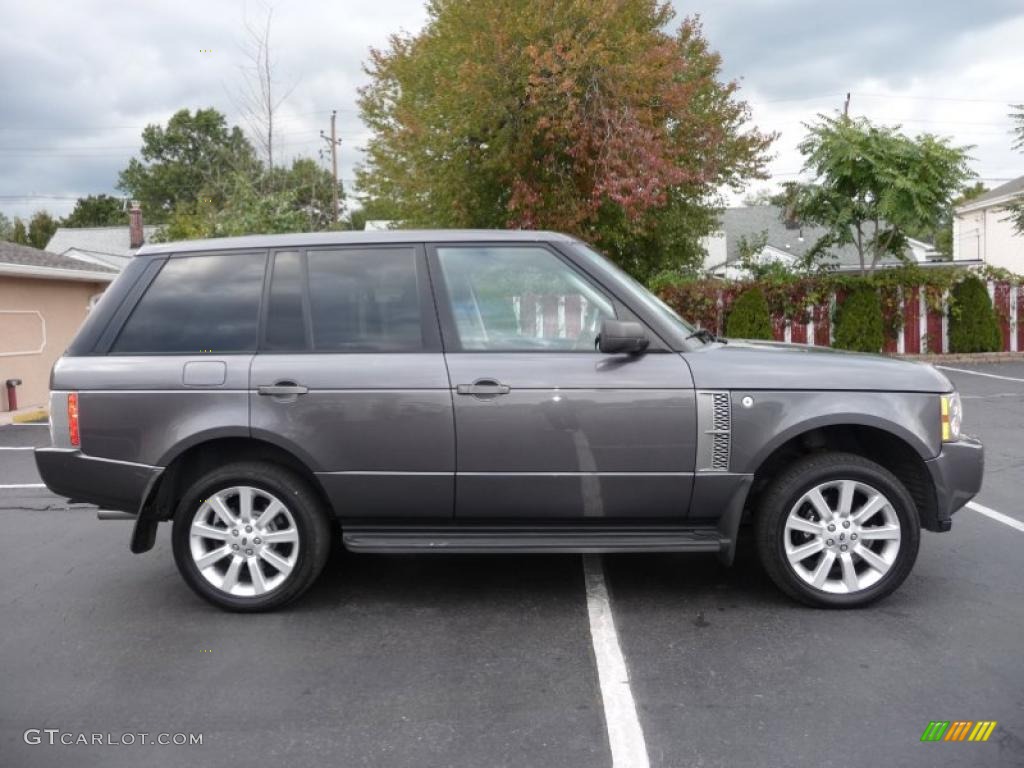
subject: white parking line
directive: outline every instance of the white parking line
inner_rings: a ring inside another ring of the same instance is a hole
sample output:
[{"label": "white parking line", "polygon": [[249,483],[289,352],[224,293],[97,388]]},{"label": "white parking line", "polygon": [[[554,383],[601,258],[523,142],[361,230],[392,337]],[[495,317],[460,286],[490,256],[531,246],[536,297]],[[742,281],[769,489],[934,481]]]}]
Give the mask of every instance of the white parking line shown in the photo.
[{"label": "white parking line", "polygon": [[34,447],[12,447],[0,446],[0,451],[17,451],[34,450]]},{"label": "white parking line", "polygon": [[583,560],[590,628],[595,655],[606,723],[611,751],[613,768],[648,768],[649,763],[645,741],[630,686],[627,667],[620,647],[605,582],[600,555],[584,555]]},{"label": "white parking line", "polygon": [[934,366],[936,367],[945,370],[984,377],[1002,380],[1024,383],[1024,378],[1011,377],[987,373],[965,369],[962,369],[939,365]]},{"label": "white parking line", "polygon": [[41,484],[16,484],[0,485],[0,490],[13,489],[46,488],[45,484],[39,483]]},{"label": "white parking line", "polygon": [[966,506],[990,518],[1003,523],[1024,533],[1024,523],[1014,518],[972,501],[966,504]]}]

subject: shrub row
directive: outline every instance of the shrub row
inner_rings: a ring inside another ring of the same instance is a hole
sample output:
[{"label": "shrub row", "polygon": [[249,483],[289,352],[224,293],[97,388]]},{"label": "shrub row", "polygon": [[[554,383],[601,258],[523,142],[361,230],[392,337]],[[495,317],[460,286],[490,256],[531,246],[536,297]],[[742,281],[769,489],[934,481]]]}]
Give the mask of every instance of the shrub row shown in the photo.
[{"label": "shrub row", "polygon": [[659,295],[684,316],[706,328],[735,338],[772,339],[772,315],[780,316],[789,322],[808,323],[808,306],[824,303],[832,294],[837,297],[833,321],[835,347],[854,351],[880,352],[887,338],[895,338],[901,328],[902,316],[897,310],[897,286],[907,289],[922,286],[929,307],[936,310],[942,308],[942,297],[948,290],[949,352],[978,352],[997,351],[1002,348],[1000,322],[982,278],[1007,279],[1005,274],[972,274],[960,269],[925,269],[909,268],[885,271],[870,277],[828,274],[817,277],[772,278],[756,282],[733,282],[714,279],[665,281],[654,286]]}]

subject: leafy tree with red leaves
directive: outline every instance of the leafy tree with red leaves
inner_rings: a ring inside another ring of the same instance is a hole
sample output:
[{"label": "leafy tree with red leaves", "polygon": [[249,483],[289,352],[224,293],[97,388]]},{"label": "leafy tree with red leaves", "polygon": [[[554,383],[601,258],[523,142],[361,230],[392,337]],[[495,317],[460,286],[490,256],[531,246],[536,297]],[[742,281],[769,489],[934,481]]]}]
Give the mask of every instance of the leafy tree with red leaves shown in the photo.
[{"label": "leafy tree with red leaves", "polygon": [[637,276],[647,277],[665,268],[694,268],[703,261],[700,238],[715,228],[722,187],[739,188],[746,178],[763,178],[767,150],[773,138],[747,126],[751,111],[737,96],[738,84],[720,80],[721,57],[710,49],[697,18],[686,18],[673,34],[667,31],[675,15],[669,4],[655,0],[429,0],[427,25],[417,34],[393,34],[386,49],[372,51],[365,68],[371,82],[360,91],[360,110],[372,133],[357,181],[363,197],[377,213],[411,226],[556,229],[592,241]]}]

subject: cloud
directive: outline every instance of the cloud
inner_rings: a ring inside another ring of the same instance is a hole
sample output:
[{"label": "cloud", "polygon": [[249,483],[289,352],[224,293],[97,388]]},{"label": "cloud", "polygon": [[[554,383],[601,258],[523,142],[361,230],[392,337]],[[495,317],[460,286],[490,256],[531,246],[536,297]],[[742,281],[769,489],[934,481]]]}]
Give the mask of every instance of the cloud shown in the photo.
[{"label": "cloud", "polygon": [[[784,181],[802,165],[794,146],[802,133],[799,122],[840,106],[843,94],[852,91],[854,112],[887,122],[903,122],[908,131],[931,130],[973,145],[981,175],[1002,177],[1024,172],[1024,158],[1009,151],[1007,101],[1024,101],[1024,45],[1024,8],[1018,0],[979,0],[969,3],[865,0],[838,3],[821,0],[717,0],[700,5],[676,3],[680,16],[699,11],[712,46],[722,53],[725,76],[742,79],[742,95],[751,102],[757,124],[782,133],[772,170]],[[235,100],[245,62],[243,14],[259,21],[264,5],[200,0],[115,5],[98,0],[38,0],[7,5],[4,14],[4,44],[0,49],[0,211],[25,216],[41,206],[63,215],[74,200],[10,198],[30,194],[70,197],[114,190],[117,173],[138,150],[141,130],[149,122],[165,122],[177,109],[213,106],[239,121]],[[342,179],[351,180],[366,133],[356,114],[356,88],[366,81],[361,67],[371,46],[384,46],[391,32],[419,29],[427,18],[422,0],[378,0],[372,3],[317,2],[279,2],[274,9],[273,46],[280,83],[295,87],[280,113],[280,154],[316,156],[332,109],[338,109]],[[986,101],[946,101],[969,97]]]}]

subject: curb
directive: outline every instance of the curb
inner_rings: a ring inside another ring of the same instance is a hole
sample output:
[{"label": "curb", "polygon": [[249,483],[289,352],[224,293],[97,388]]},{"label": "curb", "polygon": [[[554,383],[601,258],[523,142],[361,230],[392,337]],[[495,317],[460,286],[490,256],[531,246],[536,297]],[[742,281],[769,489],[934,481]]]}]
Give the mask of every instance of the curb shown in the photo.
[{"label": "curb", "polygon": [[44,408],[34,408],[22,411],[18,411],[10,416],[11,423],[20,424],[35,422],[40,421],[45,421],[48,417],[48,411]]},{"label": "curb", "polygon": [[895,359],[900,359],[934,363],[999,363],[1024,362],[1024,352],[998,352],[994,353],[961,353],[949,354],[887,355]]}]

